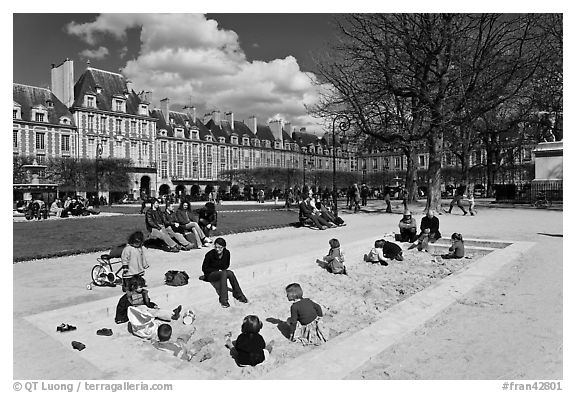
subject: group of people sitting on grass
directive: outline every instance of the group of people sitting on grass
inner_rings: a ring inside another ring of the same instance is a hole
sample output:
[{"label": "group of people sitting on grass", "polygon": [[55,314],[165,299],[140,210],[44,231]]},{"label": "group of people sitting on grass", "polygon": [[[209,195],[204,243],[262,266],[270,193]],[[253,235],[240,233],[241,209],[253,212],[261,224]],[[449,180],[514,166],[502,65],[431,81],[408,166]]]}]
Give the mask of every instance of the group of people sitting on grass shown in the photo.
[{"label": "group of people sitting on grass", "polygon": [[299,220],[302,225],[313,227],[322,230],[339,226],[346,226],[345,222],[341,218],[337,216],[321,201],[319,197],[314,195],[312,190],[308,190],[307,197],[302,200],[299,205]]},{"label": "group of people sitting on grass", "polygon": [[[153,197],[150,201],[150,207],[145,214],[145,219],[146,227],[149,233],[149,237],[162,240],[165,245],[165,250],[169,252],[178,252],[182,250],[186,251],[203,246],[207,248],[212,241],[210,237],[210,233],[217,229],[217,212],[213,202],[207,202],[203,208],[193,211],[189,202],[183,200],[178,209],[174,210],[173,206],[169,203],[166,204],[165,209],[161,210],[159,200]],[[195,214],[199,216],[195,220]]]}]

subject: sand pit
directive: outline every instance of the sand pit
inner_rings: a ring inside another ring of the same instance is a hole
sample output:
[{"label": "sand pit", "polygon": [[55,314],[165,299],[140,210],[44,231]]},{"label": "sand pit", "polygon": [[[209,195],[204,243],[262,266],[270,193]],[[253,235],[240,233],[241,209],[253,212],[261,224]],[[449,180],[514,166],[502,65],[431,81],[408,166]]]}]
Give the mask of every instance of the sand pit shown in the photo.
[{"label": "sand pit", "polygon": [[[213,378],[256,379],[300,355],[317,349],[290,342],[287,337],[288,333],[284,322],[289,315],[290,304],[286,299],[284,288],[289,282],[275,280],[253,292],[247,306],[234,301],[231,308],[223,310],[209,307],[205,310],[194,307],[197,317],[194,324],[195,332],[190,341],[197,354],[191,361],[191,365],[200,368]],[[325,314],[323,319],[325,332],[333,339],[342,334],[357,331],[378,320],[385,310],[471,263],[489,252],[480,250],[468,251],[469,258],[444,260],[437,255],[412,250],[405,252],[405,261],[392,263],[387,266],[362,262],[347,263],[350,275],[332,275],[319,267],[311,273],[294,276],[303,288],[305,297],[309,297],[321,305]],[[243,317],[249,314],[256,314],[265,323],[261,333],[267,342],[274,339],[273,362],[255,367],[238,368],[224,346],[226,332],[231,332],[234,340],[239,333]],[[145,357],[160,361],[171,355],[153,349],[149,343],[134,338],[134,345]],[[174,334],[184,333],[191,328],[178,322],[172,322]],[[186,362],[177,366],[185,369]],[[218,301],[215,295],[212,302]]]}]

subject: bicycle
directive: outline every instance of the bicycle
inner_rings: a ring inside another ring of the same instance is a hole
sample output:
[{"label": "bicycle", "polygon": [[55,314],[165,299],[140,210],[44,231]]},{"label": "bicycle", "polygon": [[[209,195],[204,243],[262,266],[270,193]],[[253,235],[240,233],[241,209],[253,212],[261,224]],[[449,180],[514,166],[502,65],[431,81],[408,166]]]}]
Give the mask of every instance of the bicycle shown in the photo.
[{"label": "bicycle", "polygon": [[[118,284],[122,284],[122,276],[121,253],[125,246],[125,244],[111,249],[110,254],[103,254],[97,259],[98,263],[91,268],[91,275],[92,281],[86,285],[87,290],[91,290],[93,285],[100,287],[107,286],[114,287]],[[120,264],[119,268],[115,270],[113,265]]]}]

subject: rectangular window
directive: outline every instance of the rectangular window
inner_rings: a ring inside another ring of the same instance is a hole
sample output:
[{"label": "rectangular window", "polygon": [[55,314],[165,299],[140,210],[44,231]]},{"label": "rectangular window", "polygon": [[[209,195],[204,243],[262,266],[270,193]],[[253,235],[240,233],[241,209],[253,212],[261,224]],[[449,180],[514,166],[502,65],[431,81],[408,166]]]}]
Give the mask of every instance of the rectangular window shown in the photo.
[{"label": "rectangular window", "polygon": [[39,150],[44,150],[45,148],[45,133],[36,133],[36,149]]},{"label": "rectangular window", "polygon": [[95,98],[91,96],[88,96],[87,99],[87,106],[91,108],[94,108],[95,106]]},{"label": "rectangular window", "polygon": [[36,154],[36,160],[38,164],[44,164],[46,160],[45,159],[46,156],[43,154]]},{"label": "rectangular window", "polygon": [[212,160],[212,146],[210,145],[209,144],[206,148],[207,160]]},{"label": "rectangular window", "polygon": [[102,117],[101,118],[101,129],[103,133],[105,133],[107,128],[106,125],[107,118],[104,116]]},{"label": "rectangular window", "polygon": [[87,122],[88,131],[92,132],[94,129],[94,115],[88,115],[88,124]]},{"label": "rectangular window", "polygon": [[132,135],[135,135],[136,133],[136,121],[131,121],[130,126],[130,131]]},{"label": "rectangular window", "polygon": [[177,176],[178,178],[182,178],[183,176],[183,163],[182,161],[178,161],[177,163],[176,170]]},{"label": "rectangular window", "polygon": [[225,170],[225,163],[221,163],[220,166],[220,172],[226,171]]},{"label": "rectangular window", "polygon": [[136,142],[132,141],[130,144],[130,158],[136,160],[140,157],[138,157],[138,152],[137,148],[138,146]]},{"label": "rectangular window", "polygon": [[120,141],[116,141],[115,144],[115,149],[114,153],[115,157],[120,158],[124,158],[125,156],[124,146],[122,142]]},{"label": "rectangular window", "polygon": [[183,150],[183,143],[179,142],[178,144],[177,142],[177,154],[182,154]]},{"label": "rectangular window", "polygon": [[167,141],[161,141],[160,146],[161,149],[160,150],[161,153],[167,153]]},{"label": "rectangular window", "polygon": [[377,158],[374,158],[373,161],[373,169],[376,170],[378,169],[378,162]]},{"label": "rectangular window", "polygon": [[115,110],[117,111],[121,111],[119,112],[123,111],[123,102],[120,100],[116,100],[115,103]]},{"label": "rectangular window", "polygon": [[424,167],[425,165],[425,156],[423,155],[419,155],[418,160],[419,158],[419,165],[420,167]]},{"label": "rectangular window", "polygon": [[384,167],[385,169],[389,169],[389,160],[390,159],[386,158],[384,160]]},{"label": "rectangular window", "polygon": [[147,129],[148,125],[146,121],[143,121],[142,124],[142,133],[143,135],[147,135],[147,131],[148,131]]},{"label": "rectangular window", "polygon": [[66,152],[70,153],[70,136],[68,135],[62,135],[61,138],[61,149],[63,153]]},{"label": "rectangular window", "polygon": [[211,179],[212,179],[212,163],[207,163],[207,171],[206,178]]},{"label": "rectangular window", "polygon": [[395,164],[395,168],[400,168],[401,164],[401,162],[400,157],[396,157],[394,158]]},{"label": "rectangular window", "polygon": [[13,146],[14,148],[18,148],[18,131],[13,131]]},{"label": "rectangular window", "polygon": [[451,166],[452,164],[452,155],[451,153],[447,153],[446,156],[446,165]]},{"label": "rectangular window", "polygon": [[44,114],[42,113],[35,113],[35,121],[38,122],[44,122]]},{"label": "rectangular window", "polygon": [[198,178],[198,161],[193,161],[192,166],[193,178]]},{"label": "rectangular window", "polygon": [[17,119],[17,113],[18,111],[17,110],[13,110],[13,119]]},{"label": "rectangular window", "polygon": [[122,120],[120,119],[116,119],[115,124],[116,122],[116,131],[117,135],[121,135],[122,133]]},{"label": "rectangular window", "polygon": [[167,161],[162,161],[161,164],[161,178],[165,178],[164,179],[168,177],[167,170],[167,165],[168,165]]},{"label": "rectangular window", "polygon": [[475,160],[477,165],[481,164],[481,158],[482,156],[481,151],[476,151],[475,154]]}]

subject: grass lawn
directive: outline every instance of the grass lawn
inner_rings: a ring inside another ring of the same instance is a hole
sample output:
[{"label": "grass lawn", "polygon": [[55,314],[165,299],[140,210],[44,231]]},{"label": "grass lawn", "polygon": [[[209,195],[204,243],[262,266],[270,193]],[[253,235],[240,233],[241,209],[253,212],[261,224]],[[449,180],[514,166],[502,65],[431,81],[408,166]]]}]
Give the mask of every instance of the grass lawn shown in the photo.
[{"label": "grass lawn", "polygon": [[[130,233],[136,230],[141,230],[146,233],[143,215],[124,215],[120,216],[94,216],[86,218],[56,219],[13,223],[13,262],[105,250],[115,245],[125,243]],[[298,222],[298,212],[294,209],[288,211],[281,209],[274,209],[256,212],[242,212],[241,210],[253,209],[258,207],[243,206],[236,209],[226,206],[221,210],[237,210],[231,213],[219,212],[218,217],[218,230],[213,232],[213,236],[267,229],[286,226]],[[124,208],[132,208],[131,213],[139,211],[139,207],[127,206]]]}]

